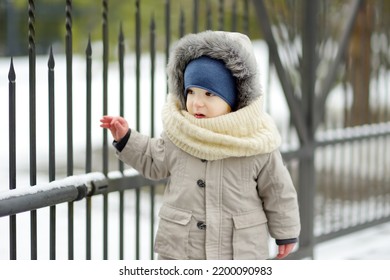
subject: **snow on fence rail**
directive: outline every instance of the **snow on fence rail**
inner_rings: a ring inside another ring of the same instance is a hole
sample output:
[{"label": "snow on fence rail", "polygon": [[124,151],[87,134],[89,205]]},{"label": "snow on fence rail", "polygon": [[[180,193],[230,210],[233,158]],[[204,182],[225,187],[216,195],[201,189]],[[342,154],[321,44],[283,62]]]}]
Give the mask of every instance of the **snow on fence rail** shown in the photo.
[{"label": "snow on fence rail", "polygon": [[7,191],[0,192],[0,217],[12,215],[45,207],[55,205],[61,203],[74,201],[82,199],[88,195],[90,195],[101,186],[107,185],[107,180],[103,173],[94,172],[94,173],[70,176],[65,178],[48,183],[29,187],[23,187]]}]

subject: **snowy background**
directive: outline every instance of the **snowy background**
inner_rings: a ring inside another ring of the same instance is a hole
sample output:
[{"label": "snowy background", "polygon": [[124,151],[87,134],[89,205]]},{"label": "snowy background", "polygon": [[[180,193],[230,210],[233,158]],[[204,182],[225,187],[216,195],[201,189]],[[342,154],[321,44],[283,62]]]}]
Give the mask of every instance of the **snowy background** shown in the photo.
[{"label": "snowy background", "polygon": [[[390,223],[389,223],[319,244],[315,250],[315,259],[390,259]],[[17,137],[17,189],[29,188],[29,98],[28,57],[18,57],[13,60],[16,74]],[[48,57],[37,57],[37,144],[38,184],[47,183],[48,159],[48,74],[47,63]],[[73,60],[73,117],[75,174],[82,174],[85,163],[85,65],[85,57],[75,56]],[[63,178],[66,170],[66,72],[65,57],[57,54],[54,49],[55,61],[56,153],[57,179]],[[255,42],[254,46],[260,68],[261,80],[266,99],[267,110],[274,118],[282,133],[288,129],[289,116],[287,106],[278,79],[270,78],[274,73],[268,73],[268,52],[264,42]],[[0,92],[2,99],[0,106],[0,119],[5,120],[0,149],[0,192],[8,190],[8,152],[8,73],[10,65],[10,58],[0,58]],[[101,51],[98,44],[93,49],[92,95],[92,123],[93,149],[97,154],[102,142],[102,131],[99,125],[99,120],[102,115],[102,76]],[[141,132],[150,134],[150,64],[148,55],[143,55],[141,61]],[[103,229],[103,200],[101,196],[93,197],[92,207],[92,259],[102,259]],[[135,128],[135,103],[134,56],[130,55],[125,58],[125,115],[131,126]],[[135,197],[133,192],[125,192],[125,258],[134,259],[135,223],[134,211]],[[118,194],[109,194],[109,259],[118,258],[119,218]],[[149,191],[141,192],[141,259],[150,259],[150,208]],[[155,114],[156,127],[155,136],[161,132],[160,112],[165,99],[166,81],[164,73],[166,58],[162,55],[158,55],[156,65],[156,101]],[[30,213],[24,213],[17,216],[17,241],[18,259],[30,259]],[[75,202],[75,259],[85,259],[85,201]],[[49,208],[38,210],[38,259],[49,259]],[[57,259],[67,259],[67,204],[57,205]],[[109,65],[109,91],[108,114],[118,115],[119,110],[118,104],[119,97],[118,66],[116,61]],[[9,218],[0,218],[0,259],[9,259]],[[335,111],[333,115],[343,115],[337,87],[330,95],[327,106]],[[156,196],[156,212],[161,204],[161,197]],[[99,165],[93,169],[100,172],[99,157],[92,158]],[[118,165],[111,164],[110,168],[115,170]],[[269,246],[275,250],[272,239]],[[111,158],[114,150],[110,146]]]}]

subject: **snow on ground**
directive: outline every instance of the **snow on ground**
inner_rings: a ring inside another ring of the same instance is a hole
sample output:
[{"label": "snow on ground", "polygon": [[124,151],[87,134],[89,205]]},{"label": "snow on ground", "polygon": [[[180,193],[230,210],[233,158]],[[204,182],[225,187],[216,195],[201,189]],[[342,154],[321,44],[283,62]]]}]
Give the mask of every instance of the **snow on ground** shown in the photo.
[{"label": "snow on ground", "polygon": [[317,246],[314,251],[315,259],[322,260],[390,260],[390,222],[383,224],[357,232],[322,243]]}]

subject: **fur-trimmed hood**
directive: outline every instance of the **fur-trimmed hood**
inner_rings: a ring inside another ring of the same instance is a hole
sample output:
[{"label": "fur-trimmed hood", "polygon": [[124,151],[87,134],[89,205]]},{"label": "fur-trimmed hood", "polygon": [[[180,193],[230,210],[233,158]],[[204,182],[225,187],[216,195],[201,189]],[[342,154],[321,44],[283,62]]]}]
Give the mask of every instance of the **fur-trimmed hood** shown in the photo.
[{"label": "fur-trimmed hood", "polygon": [[224,61],[228,69],[230,69],[236,81],[238,92],[238,101],[237,110],[248,105],[261,95],[261,89],[257,65],[251,42],[249,38],[245,35],[240,33],[219,31],[205,31],[200,33],[187,35],[178,41],[173,47],[169,59],[167,67],[168,79],[168,84],[170,93],[177,97],[181,103],[182,109],[185,109],[184,84],[184,71],[188,63],[192,60],[202,56],[207,56]]}]

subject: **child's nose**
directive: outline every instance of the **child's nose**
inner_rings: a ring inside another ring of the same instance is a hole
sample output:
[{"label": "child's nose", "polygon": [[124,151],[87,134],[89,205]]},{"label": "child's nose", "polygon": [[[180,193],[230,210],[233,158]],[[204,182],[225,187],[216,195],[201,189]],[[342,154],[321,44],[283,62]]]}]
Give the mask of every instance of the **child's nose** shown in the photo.
[{"label": "child's nose", "polygon": [[194,104],[196,107],[200,107],[204,106],[204,102],[203,99],[200,94],[195,94],[194,100]]}]

